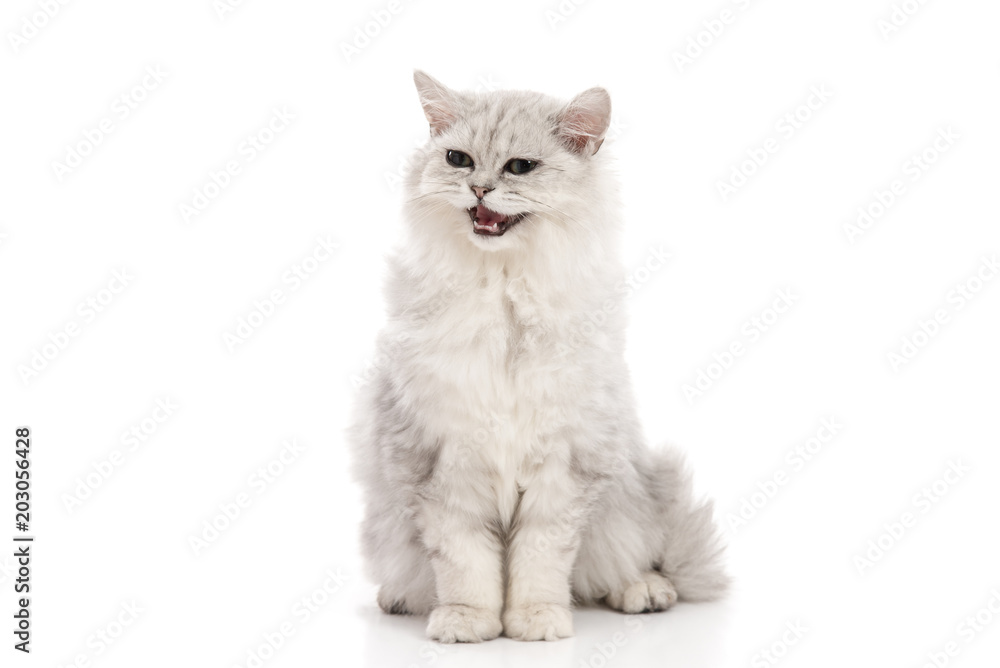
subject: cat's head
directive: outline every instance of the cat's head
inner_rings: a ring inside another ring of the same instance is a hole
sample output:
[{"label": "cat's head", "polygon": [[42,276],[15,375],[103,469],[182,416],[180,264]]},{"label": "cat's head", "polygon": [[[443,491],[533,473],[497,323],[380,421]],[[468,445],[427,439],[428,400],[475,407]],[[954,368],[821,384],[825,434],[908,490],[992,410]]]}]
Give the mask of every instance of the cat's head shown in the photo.
[{"label": "cat's head", "polygon": [[589,88],[568,103],[533,92],[503,91],[474,94],[453,91],[419,70],[413,76],[430,128],[430,140],[418,156],[410,176],[407,206],[412,224],[426,228],[426,234],[456,237],[486,251],[515,248],[568,235],[588,235],[600,202],[597,194],[603,185],[594,163],[610,123],[610,97],[603,88]]}]

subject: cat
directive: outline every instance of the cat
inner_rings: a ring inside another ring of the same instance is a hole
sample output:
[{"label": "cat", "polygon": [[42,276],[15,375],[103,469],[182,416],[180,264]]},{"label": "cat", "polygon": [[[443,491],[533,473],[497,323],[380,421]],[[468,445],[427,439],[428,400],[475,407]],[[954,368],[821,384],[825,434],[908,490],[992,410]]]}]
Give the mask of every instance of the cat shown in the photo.
[{"label": "cat", "polygon": [[441,642],[479,642],[503,635],[520,640],[555,640],[573,635],[571,604],[600,602],[626,613],[667,610],[676,600],[709,600],[721,596],[729,582],[710,502],[696,501],[682,456],[673,449],[651,450],[644,444],[623,352],[625,323],[620,283],[625,271],[617,256],[621,209],[602,145],[611,119],[610,96],[603,88],[590,88],[567,103],[542,94],[518,91],[456,92],[419,70],[413,76],[430,129],[430,139],[411,162],[405,182],[405,236],[389,260],[387,323],[377,341],[379,365],[358,398],[357,416],[350,433],[356,475],[365,491],[362,548],[384,612],[428,615],[427,636]]}]

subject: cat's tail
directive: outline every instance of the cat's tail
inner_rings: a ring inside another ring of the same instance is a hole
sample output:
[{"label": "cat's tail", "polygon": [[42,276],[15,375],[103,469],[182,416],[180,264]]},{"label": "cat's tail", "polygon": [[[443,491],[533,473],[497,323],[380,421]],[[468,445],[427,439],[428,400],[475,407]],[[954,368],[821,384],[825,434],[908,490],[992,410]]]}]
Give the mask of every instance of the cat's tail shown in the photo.
[{"label": "cat's tail", "polygon": [[665,543],[661,551],[660,571],[672,582],[681,600],[700,601],[717,599],[725,593],[731,581],[724,567],[724,545],[713,519],[713,503],[709,500],[697,500],[694,495],[692,477],[681,452],[672,447],[661,450],[654,455],[657,472],[655,479],[660,486],[662,505],[662,523],[665,535]]}]

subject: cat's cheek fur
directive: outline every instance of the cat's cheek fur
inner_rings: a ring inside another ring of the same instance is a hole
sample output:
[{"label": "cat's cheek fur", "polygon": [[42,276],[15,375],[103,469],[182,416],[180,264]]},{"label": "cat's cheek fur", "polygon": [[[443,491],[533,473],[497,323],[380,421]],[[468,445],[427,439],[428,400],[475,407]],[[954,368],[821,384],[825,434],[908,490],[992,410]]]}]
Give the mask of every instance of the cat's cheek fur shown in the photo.
[{"label": "cat's cheek fur", "polygon": [[[710,503],[696,501],[682,458],[674,449],[647,449],[636,413],[624,351],[624,303],[616,288],[625,272],[617,259],[620,205],[601,148],[604,96],[592,91],[574,107],[538,94],[504,92],[476,97],[440,89],[434,80],[423,80],[434,135],[413,164],[408,180],[405,236],[389,263],[388,322],[378,341],[377,369],[358,399],[357,417],[351,432],[355,471],[366,493],[361,545],[372,577],[379,585],[378,604],[388,613],[429,614],[427,634],[440,642],[476,642],[504,634],[523,640],[553,640],[572,635],[571,603],[601,602],[628,613],[668,609],[675,601],[717,598],[728,586]],[[534,213],[502,236],[476,240],[467,213],[471,174],[446,166],[440,148],[450,143],[497,171],[509,158],[538,153],[560,168],[519,183],[497,177],[494,208],[536,202]],[[555,121],[571,117],[577,153],[570,153]],[[515,156],[497,152],[508,145]]]}]

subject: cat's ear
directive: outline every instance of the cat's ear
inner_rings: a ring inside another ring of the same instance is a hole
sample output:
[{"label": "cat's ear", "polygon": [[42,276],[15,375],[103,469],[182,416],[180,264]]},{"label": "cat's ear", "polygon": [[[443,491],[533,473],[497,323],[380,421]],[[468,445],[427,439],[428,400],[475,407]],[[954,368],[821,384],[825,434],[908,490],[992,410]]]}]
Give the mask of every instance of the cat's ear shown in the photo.
[{"label": "cat's ear", "polygon": [[611,105],[610,96],[604,88],[596,87],[585,91],[569,102],[558,117],[558,134],[565,144],[573,151],[585,156],[596,154],[603,142],[611,121]]},{"label": "cat's ear", "polygon": [[414,80],[425,115],[430,125],[432,135],[440,134],[456,120],[458,113],[458,100],[455,92],[421,70],[414,70]]}]

